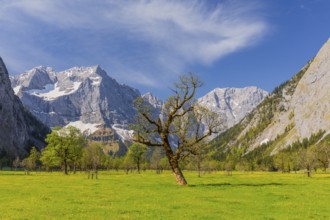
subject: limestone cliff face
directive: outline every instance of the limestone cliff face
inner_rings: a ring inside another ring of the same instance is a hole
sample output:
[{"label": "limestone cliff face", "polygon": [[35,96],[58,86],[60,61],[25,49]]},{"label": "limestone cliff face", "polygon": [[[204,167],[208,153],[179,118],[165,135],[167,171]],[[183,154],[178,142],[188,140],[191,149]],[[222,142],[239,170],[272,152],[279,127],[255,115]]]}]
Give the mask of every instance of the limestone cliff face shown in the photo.
[{"label": "limestone cliff face", "polygon": [[319,129],[323,130],[330,131],[330,38],[320,50],[317,55],[300,81],[294,94],[292,100],[292,105],[295,117],[295,122],[297,130],[297,135],[300,137],[309,137],[313,133],[317,132]]},{"label": "limestone cliff face", "polygon": [[45,135],[49,132],[49,128],[44,125],[39,121],[29,112],[24,108],[19,98],[16,96],[14,94],[6,67],[2,59],[0,57],[0,154],[5,155],[14,156],[23,155],[29,152],[30,148],[34,146],[41,148],[45,145],[44,141]]},{"label": "limestone cliff face", "polygon": [[199,104],[207,108],[211,111],[217,113],[223,121],[225,127],[229,128],[236,124],[256,107],[269,93],[257,87],[251,86],[252,87],[238,88],[217,88],[211,91],[204,96],[198,99],[198,104]]},{"label": "limestone cliff face", "polygon": [[65,71],[57,72],[48,67],[41,66],[11,78],[12,84],[16,93],[20,98],[24,105],[38,118],[50,127],[71,125],[77,127],[83,132],[90,134],[101,128],[105,127],[114,129],[118,136],[125,139],[130,137],[131,133],[128,129],[128,124],[131,123],[136,113],[136,109],[133,106],[133,101],[141,95],[139,91],[128,86],[119,83],[98,66],[86,67],[74,67]]},{"label": "limestone cliff face", "polygon": [[[278,87],[249,115],[243,119],[243,121],[230,131],[232,135],[228,145],[243,147],[247,152],[259,147],[263,144],[271,143],[269,145],[271,154],[277,153],[278,151],[287,147],[295,141],[301,141],[305,138],[307,138],[323,129],[326,133],[330,133],[330,38],[323,46],[315,57],[300,70],[294,77]],[[221,141],[219,136],[217,145],[221,145]]]}]

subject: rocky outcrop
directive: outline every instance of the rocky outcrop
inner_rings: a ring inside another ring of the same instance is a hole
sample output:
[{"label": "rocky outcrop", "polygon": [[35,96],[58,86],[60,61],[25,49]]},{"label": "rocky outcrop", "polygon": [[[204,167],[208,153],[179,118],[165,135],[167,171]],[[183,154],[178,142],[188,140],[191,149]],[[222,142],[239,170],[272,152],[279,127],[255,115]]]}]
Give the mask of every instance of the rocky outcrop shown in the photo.
[{"label": "rocky outcrop", "polygon": [[104,127],[104,128],[99,129],[90,135],[89,138],[90,140],[102,143],[103,147],[102,147],[105,154],[107,154],[115,156],[121,156],[125,155],[128,149],[127,145],[129,145],[129,143],[124,143],[121,139],[114,131],[113,129],[108,128]]},{"label": "rocky outcrop", "polygon": [[309,137],[312,133],[316,133],[319,130],[323,130],[330,131],[330,38],[324,45],[313,60],[305,74],[299,82],[292,99],[292,110],[294,113],[294,118],[297,131],[297,136],[304,138],[305,137]]},{"label": "rocky outcrop", "polygon": [[163,101],[158,98],[151,93],[149,92],[143,95],[142,96],[144,100],[148,103],[154,108],[160,110],[162,109],[164,103],[163,102]]},{"label": "rocky outcrop", "polygon": [[244,117],[254,109],[269,93],[257,87],[253,87],[237,88],[217,88],[213,90],[204,96],[198,99],[198,103],[213,112],[217,113],[223,121],[225,128],[229,128],[236,124]]},{"label": "rocky outcrop", "polygon": [[14,94],[6,67],[2,59],[0,57],[0,152],[1,156],[22,156],[29,153],[30,147],[35,146],[39,148],[45,146],[44,140],[47,133],[50,132],[49,128],[44,125],[38,120],[28,111],[24,108],[19,98],[16,96]]}]

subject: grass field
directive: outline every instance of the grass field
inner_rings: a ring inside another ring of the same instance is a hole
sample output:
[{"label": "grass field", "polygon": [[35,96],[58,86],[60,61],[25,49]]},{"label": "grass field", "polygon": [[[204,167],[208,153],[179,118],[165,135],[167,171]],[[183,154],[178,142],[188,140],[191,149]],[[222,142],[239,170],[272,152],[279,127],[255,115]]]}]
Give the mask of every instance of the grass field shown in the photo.
[{"label": "grass field", "polygon": [[330,219],[330,174],[316,174],[309,178],[302,174],[260,173],[235,173],[231,176],[226,175],[222,172],[207,174],[198,179],[196,172],[185,172],[189,185],[184,187],[176,185],[174,178],[169,171],[158,175],[151,171],[140,174],[125,174],[121,171],[101,172],[98,180],[87,179],[87,175],[83,173],[65,176],[61,173],[33,173],[27,177],[23,172],[0,171],[0,219]]}]

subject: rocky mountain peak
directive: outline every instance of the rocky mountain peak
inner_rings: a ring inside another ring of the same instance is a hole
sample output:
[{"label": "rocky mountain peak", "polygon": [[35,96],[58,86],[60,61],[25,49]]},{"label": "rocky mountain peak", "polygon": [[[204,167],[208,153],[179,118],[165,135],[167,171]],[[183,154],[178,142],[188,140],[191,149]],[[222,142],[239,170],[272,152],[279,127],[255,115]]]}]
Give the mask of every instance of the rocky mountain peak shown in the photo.
[{"label": "rocky mountain peak", "polygon": [[143,95],[142,96],[143,99],[149,103],[151,103],[149,104],[155,108],[160,110],[161,109],[163,105],[163,101],[158,98],[159,97],[154,96],[151,92],[148,92]]},{"label": "rocky mountain peak", "polygon": [[98,65],[94,65],[96,66],[85,67],[83,66],[77,67],[73,67],[69,69],[62,71],[57,74],[62,75],[63,75],[66,77],[79,76],[83,78],[84,78],[97,75],[103,77],[108,77],[107,73]]},{"label": "rocky mountain peak", "polygon": [[199,104],[206,107],[212,111],[218,113],[225,121],[226,126],[230,127],[237,123],[245,116],[255,108],[268,94],[268,92],[254,86],[249,87],[241,88],[216,88],[197,100]]},{"label": "rocky mountain peak", "polygon": [[[122,85],[112,78],[98,65],[89,67],[74,67],[60,72],[42,71],[44,78],[38,77],[26,78],[26,73],[16,76],[12,81],[16,93],[21,99],[24,104],[33,114],[50,127],[74,125],[86,133],[92,133],[98,129],[104,127],[112,128],[120,133],[124,135],[124,130],[128,128],[128,124],[132,121],[136,111],[132,104],[135,99],[140,96],[139,91],[126,85]],[[35,68],[29,72],[35,72],[35,69],[41,68]]]},{"label": "rocky mountain peak", "polygon": [[30,89],[42,89],[45,84],[52,83],[55,79],[55,73],[52,68],[43,66],[39,66],[32,69],[23,73],[24,74],[14,76],[10,78],[11,82],[16,94],[17,94],[19,90]]}]

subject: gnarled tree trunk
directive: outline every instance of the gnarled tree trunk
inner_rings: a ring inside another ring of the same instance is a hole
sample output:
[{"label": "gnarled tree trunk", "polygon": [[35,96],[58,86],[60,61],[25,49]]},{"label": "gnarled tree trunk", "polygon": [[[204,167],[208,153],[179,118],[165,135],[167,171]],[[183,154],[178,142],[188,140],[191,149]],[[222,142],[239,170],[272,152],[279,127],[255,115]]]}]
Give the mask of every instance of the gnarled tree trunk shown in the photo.
[{"label": "gnarled tree trunk", "polygon": [[178,161],[174,160],[173,159],[170,163],[174,176],[175,175],[177,183],[182,186],[188,185],[187,184],[187,182],[179,166]]},{"label": "gnarled tree trunk", "polygon": [[176,169],[174,172],[176,179],[176,180],[178,184],[183,186],[188,184],[187,183],[187,182],[182,172],[181,173],[181,169]]}]

